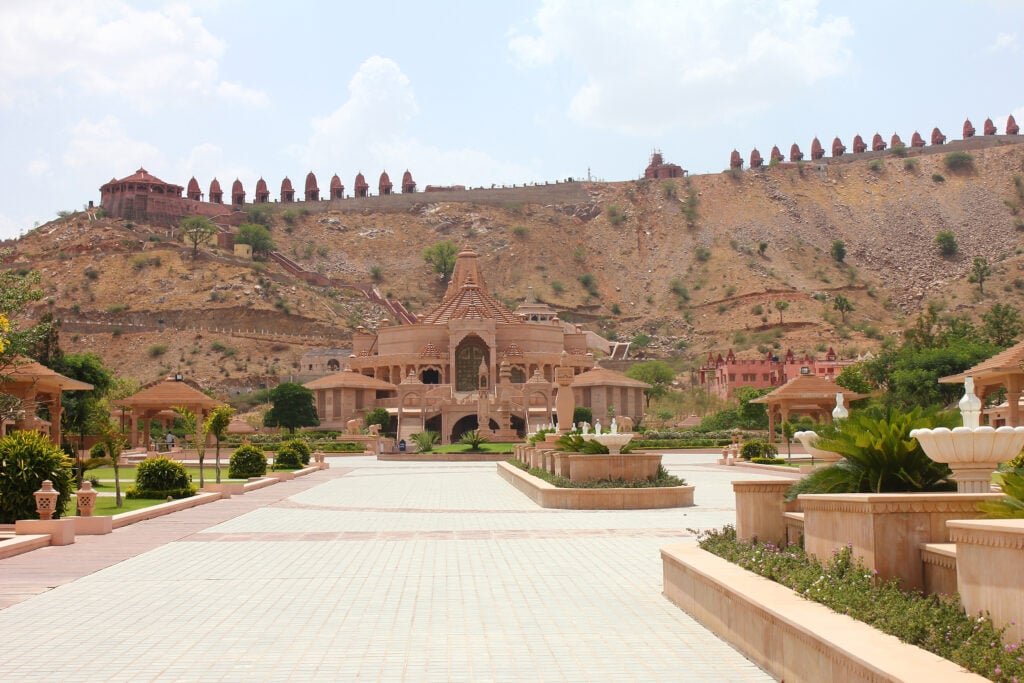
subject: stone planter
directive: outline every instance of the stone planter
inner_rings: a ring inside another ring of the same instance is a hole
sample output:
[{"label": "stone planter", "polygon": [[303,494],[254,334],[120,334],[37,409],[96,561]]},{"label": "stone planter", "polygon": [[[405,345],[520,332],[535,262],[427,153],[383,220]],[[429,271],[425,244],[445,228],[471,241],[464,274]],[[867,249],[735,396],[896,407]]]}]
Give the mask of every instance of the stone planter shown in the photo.
[{"label": "stone planter", "polygon": [[1021,567],[1024,562],[1024,520],[1020,519],[953,521],[948,523],[950,540],[956,543],[957,587],[963,606],[968,614],[988,611],[996,626],[1007,626],[1004,642],[1017,642],[1024,638],[1024,584],[1021,580]]},{"label": "stone planter", "polygon": [[785,492],[795,483],[791,480],[783,480],[777,481],[766,480],[762,481],[733,481],[733,487],[736,503],[736,533],[739,538],[747,540],[756,538],[761,541],[784,546],[787,538],[785,518],[786,506],[784,499]]},{"label": "stone planter", "polygon": [[924,589],[924,582],[921,544],[950,542],[946,522],[950,520],[977,519],[980,515],[976,508],[978,502],[998,498],[996,494],[921,493],[896,494],[806,494],[798,497],[804,513],[804,539],[807,552],[826,562],[833,550],[845,545],[851,545],[855,556],[861,559],[867,567],[876,570],[881,581],[900,577],[905,589]]},{"label": "stone planter", "polygon": [[661,463],[661,455],[656,453],[606,454],[594,454],[570,453],[567,456],[569,467],[569,478],[573,481],[624,480],[629,481],[656,477]]}]

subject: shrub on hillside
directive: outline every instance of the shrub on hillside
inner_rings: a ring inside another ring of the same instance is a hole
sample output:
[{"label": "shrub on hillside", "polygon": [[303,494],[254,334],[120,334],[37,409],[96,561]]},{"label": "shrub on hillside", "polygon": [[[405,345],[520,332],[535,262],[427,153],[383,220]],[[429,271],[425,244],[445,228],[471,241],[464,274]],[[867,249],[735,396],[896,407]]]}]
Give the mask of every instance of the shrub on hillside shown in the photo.
[{"label": "shrub on hillside", "polygon": [[965,172],[974,170],[974,158],[971,154],[964,152],[953,152],[946,155],[943,161],[946,168],[953,172]]},{"label": "shrub on hillside", "polygon": [[250,444],[245,444],[234,451],[230,458],[229,471],[229,478],[244,478],[265,476],[267,468],[267,463],[262,449]]},{"label": "shrub on hillside", "polygon": [[17,431],[0,439],[0,523],[11,524],[20,519],[34,519],[38,517],[33,493],[41,488],[43,480],[50,480],[59,494],[55,509],[54,518],[58,518],[69,502],[72,490],[73,476],[70,459],[57,447],[52,444],[47,436],[35,431]]},{"label": "shrub on hillside", "polygon": [[189,482],[189,477],[185,466],[178,462],[165,457],[147,458],[139,464],[136,470],[135,486],[128,489],[125,496],[130,499],[137,498],[147,499],[182,498],[193,496],[195,492]]}]

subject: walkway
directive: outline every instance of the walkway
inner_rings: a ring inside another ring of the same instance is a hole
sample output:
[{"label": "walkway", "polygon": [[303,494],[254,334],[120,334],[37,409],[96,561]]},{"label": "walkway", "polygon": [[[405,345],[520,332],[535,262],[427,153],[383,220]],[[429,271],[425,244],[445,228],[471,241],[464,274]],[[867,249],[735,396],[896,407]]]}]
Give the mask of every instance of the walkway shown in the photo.
[{"label": "walkway", "polygon": [[735,519],[729,480],[762,478],[758,473],[708,465],[713,455],[666,455],[668,469],[697,485],[696,507],[659,511],[558,511],[541,509],[496,476],[494,463],[393,463],[362,457],[336,459],[331,470],[126,528],[104,537],[82,537],[72,546],[47,548],[0,561],[0,618],[0,670],[5,681],[71,680],[280,681],[410,680],[449,681],[769,681],[768,676],[661,596],[660,545],[692,537],[686,529],[716,527]]}]

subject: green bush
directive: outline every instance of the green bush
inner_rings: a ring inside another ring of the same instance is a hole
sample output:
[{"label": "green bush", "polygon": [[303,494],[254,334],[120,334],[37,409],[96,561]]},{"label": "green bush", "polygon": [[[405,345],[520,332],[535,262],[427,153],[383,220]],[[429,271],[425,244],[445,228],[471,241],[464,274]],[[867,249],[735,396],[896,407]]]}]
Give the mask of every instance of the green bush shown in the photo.
[{"label": "green bush", "polygon": [[943,256],[951,257],[957,253],[959,247],[953,231],[947,230],[937,232],[935,241],[939,248],[940,252]]},{"label": "green bush", "polygon": [[294,447],[294,441],[283,445],[276,453],[273,468],[275,470],[289,470],[301,468],[302,464],[301,459],[302,457],[300,451]]},{"label": "green bush", "polygon": [[194,495],[195,491],[189,482],[189,477],[185,466],[178,462],[164,457],[144,459],[137,467],[135,485],[126,491],[126,497],[130,499],[148,499],[185,498]]},{"label": "green bush", "polygon": [[986,615],[966,614],[956,597],[902,592],[896,580],[883,583],[877,581],[872,571],[853,558],[850,545],[836,550],[825,565],[807,556],[803,549],[795,546],[779,548],[766,544],[737,540],[734,527],[726,527],[720,531],[701,532],[698,536],[698,544],[704,550],[791,589],[802,597],[824,605],[835,612],[847,615],[910,644],[924,649],[992,680],[1008,682],[1024,678],[1024,663],[1020,656],[1019,644],[1003,641],[1003,633]]},{"label": "green bush", "polygon": [[755,457],[751,458],[751,462],[755,464],[778,465],[783,465],[787,462],[784,458],[762,457]]},{"label": "green bush", "polygon": [[938,173],[933,173],[931,177],[934,182],[936,182],[941,183],[945,181],[945,177]]},{"label": "green bush", "polygon": [[92,446],[89,452],[89,458],[106,458],[106,452],[104,444],[102,442],[98,442]]},{"label": "green bush", "polygon": [[622,480],[573,481],[566,477],[553,474],[541,468],[531,468],[525,463],[514,458],[507,461],[514,466],[559,488],[588,489],[629,488],[653,488],[686,486],[685,480],[669,473],[663,466],[659,466],[658,473],[652,479]]},{"label": "green bush", "polygon": [[583,406],[575,406],[573,414],[573,423],[578,424],[581,422],[593,423],[593,413],[590,407]]},{"label": "green bush", "polygon": [[38,517],[33,493],[41,488],[43,481],[48,479],[59,493],[53,518],[59,517],[60,512],[66,508],[70,499],[73,482],[72,462],[60,449],[52,444],[47,436],[39,432],[29,431],[17,431],[0,439],[0,523],[11,524],[20,519],[34,519]]},{"label": "green bush", "polygon": [[945,166],[949,171],[956,172],[961,172],[972,171],[974,168],[974,158],[971,154],[964,152],[953,152],[946,155],[943,161]]},{"label": "green bush", "polygon": [[235,450],[230,457],[229,472],[229,478],[236,478],[240,479],[264,476],[267,470],[267,463],[262,449],[247,443]]},{"label": "green bush", "polygon": [[440,441],[440,433],[430,430],[426,430],[411,435],[410,439],[417,447],[418,451],[423,453],[430,452],[435,444]]},{"label": "green bush", "polygon": [[777,447],[767,441],[758,439],[747,440],[741,447],[740,452],[740,458],[750,461],[755,458],[772,458],[777,455],[778,451]]},{"label": "green bush", "polygon": [[380,426],[381,430],[387,429],[391,419],[389,413],[385,408],[377,407],[367,413],[364,419],[365,425],[368,427],[375,424]]},{"label": "green bush", "polygon": [[312,452],[312,448],[308,442],[302,439],[294,439],[282,445],[288,447],[298,452],[300,457],[300,461],[303,467],[304,466],[309,464]]},{"label": "green bush", "polygon": [[698,261],[702,262],[706,262],[710,260],[712,254],[711,250],[705,247],[698,247],[694,253]]}]

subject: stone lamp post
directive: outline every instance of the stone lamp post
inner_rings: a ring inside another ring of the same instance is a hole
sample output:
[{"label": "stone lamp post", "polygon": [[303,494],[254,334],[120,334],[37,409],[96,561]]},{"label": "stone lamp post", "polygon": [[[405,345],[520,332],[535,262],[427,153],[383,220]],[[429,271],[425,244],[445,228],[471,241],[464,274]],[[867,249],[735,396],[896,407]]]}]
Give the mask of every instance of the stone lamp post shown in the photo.
[{"label": "stone lamp post", "polygon": [[36,501],[36,508],[40,520],[52,520],[54,515],[59,494],[54,488],[51,480],[44,480],[40,490],[36,491],[33,495]]},{"label": "stone lamp post", "polygon": [[76,494],[79,516],[84,517],[92,517],[95,508],[98,492],[93,489],[91,484],[88,480],[83,482],[82,486]]}]

